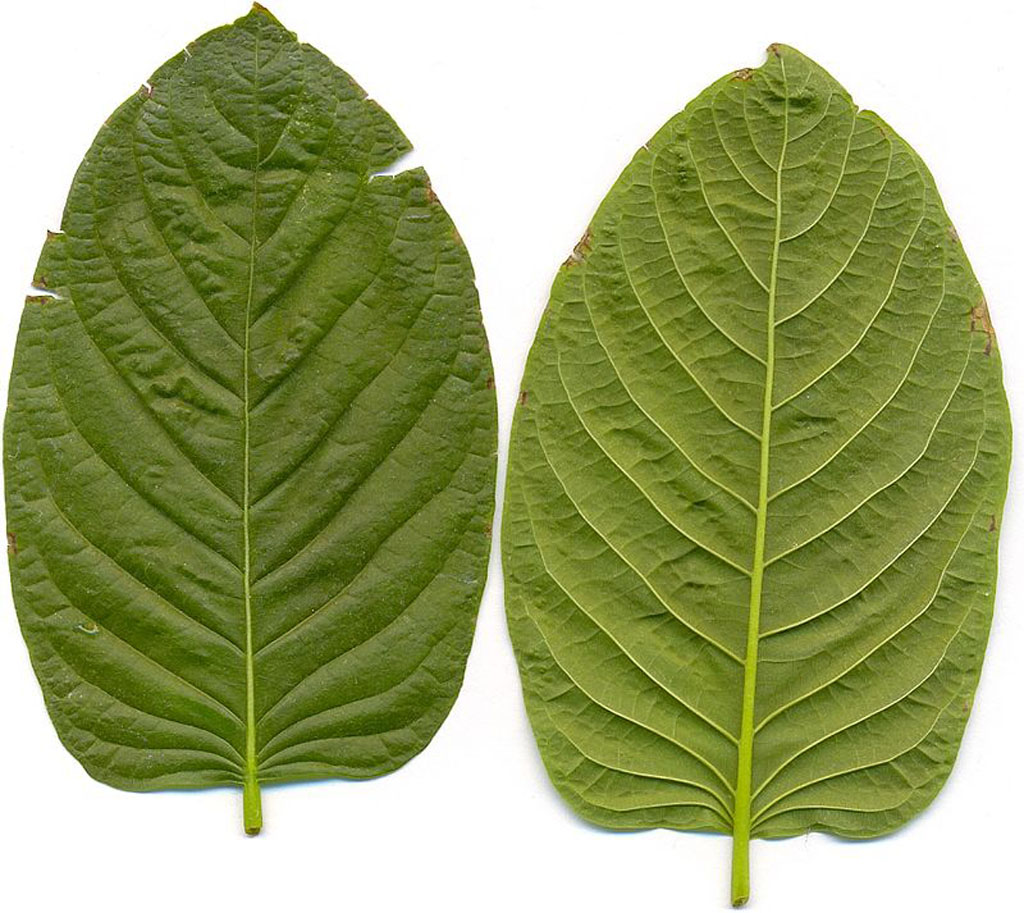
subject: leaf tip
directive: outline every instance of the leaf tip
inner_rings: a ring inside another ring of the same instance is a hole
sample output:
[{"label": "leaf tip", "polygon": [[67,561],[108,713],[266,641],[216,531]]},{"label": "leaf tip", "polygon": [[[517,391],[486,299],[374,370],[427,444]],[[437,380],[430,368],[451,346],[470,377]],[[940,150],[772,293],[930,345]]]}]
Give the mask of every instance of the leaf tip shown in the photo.
[{"label": "leaf tip", "polygon": [[275,16],[271,13],[267,7],[258,2],[253,2],[250,13],[255,14],[260,14],[266,16],[276,23],[278,21]]},{"label": "leaf tip", "polygon": [[243,18],[250,19],[257,17],[261,17],[271,24],[280,28],[284,28],[281,22],[277,18],[269,9],[258,2],[253,2],[252,6],[248,15]]}]

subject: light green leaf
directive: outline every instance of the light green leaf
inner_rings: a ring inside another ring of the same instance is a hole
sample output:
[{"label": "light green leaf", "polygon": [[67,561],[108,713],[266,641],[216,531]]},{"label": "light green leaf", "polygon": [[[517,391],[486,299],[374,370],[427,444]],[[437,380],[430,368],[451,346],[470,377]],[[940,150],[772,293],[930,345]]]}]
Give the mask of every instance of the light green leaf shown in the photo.
[{"label": "light green leaf", "polygon": [[258,6],[238,23],[206,34],[162,68],[105,123],[74,179],[61,228],[45,242],[34,284],[48,293],[27,300],[17,344],[5,438],[9,551],[18,617],[55,726],[66,746],[96,779],[131,790],[244,785],[246,830],[260,829],[259,784],[327,777],[369,778],[396,769],[426,745],[446,715],[460,686],[486,570],[495,465],[495,406],[489,358],[468,256],[422,169],[381,176],[410,146],[388,115],[349,78]]},{"label": "light green leaf", "polygon": [[819,831],[868,838],[899,827],[932,801],[953,764],[976,687],[992,611],[999,521],[1007,481],[1010,423],[987,306],[928,172],[914,151],[874,114],[859,110],[828,73],[792,49],[773,45],[763,68],[733,73],[711,86],[637,152],[558,276],[529,361],[513,430],[503,533],[508,615],[531,721],[551,779],[578,814],[604,827],[715,830],[734,835],[733,901],[747,900],[748,839]]}]

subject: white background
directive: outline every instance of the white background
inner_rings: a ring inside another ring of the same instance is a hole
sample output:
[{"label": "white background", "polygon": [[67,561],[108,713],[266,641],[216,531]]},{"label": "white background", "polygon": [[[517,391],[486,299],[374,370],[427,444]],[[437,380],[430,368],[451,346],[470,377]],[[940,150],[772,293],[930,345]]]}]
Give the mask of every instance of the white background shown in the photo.
[{"label": "white background", "polygon": [[[1017,427],[1024,427],[1024,294],[1021,63],[1024,14],[1017,2],[737,2],[388,2],[272,0],[277,18],[352,74],[390,112],[412,141],[472,254],[494,361],[501,416],[501,484],[506,440],[522,367],[556,269],[582,233],[594,209],[638,146],[710,81],[735,68],[759,65],[770,41],[792,43],[833,72],[862,106],[876,109],[918,150],[932,170],[988,298],[999,337]],[[0,584],[0,905],[12,911],[330,910],[701,911],[728,905],[729,839],[664,831],[620,835],[590,827],[569,813],[546,779],[525,718],[503,613],[499,562],[495,553],[463,694],[432,744],[398,773],[369,783],[330,782],[264,790],[265,832],[255,840],[241,836],[241,797],[235,791],[135,795],[94,783],[61,747],[47,717],[17,627],[6,577]],[[821,835],[753,845],[753,904],[759,911],[932,911],[1021,909],[1017,886],[1024,805],[1024,635],[1021,497],[1011,494],[1004,520],[996,619],[977,704],[954,775],[930,810],[893,838],[854,845]],[[3,207],[0,234],[0,366],[4,394],[21,305],[46,228],[56,229],[72,175],[103,119],[159,65],[197,35],[247,12],[244,0],[177,0],[173,3],[36,1],[4,4],[5,46],[0,65],[5,120],[0,142]],[[1019,459],[1010,492],[1022,489]]]}]

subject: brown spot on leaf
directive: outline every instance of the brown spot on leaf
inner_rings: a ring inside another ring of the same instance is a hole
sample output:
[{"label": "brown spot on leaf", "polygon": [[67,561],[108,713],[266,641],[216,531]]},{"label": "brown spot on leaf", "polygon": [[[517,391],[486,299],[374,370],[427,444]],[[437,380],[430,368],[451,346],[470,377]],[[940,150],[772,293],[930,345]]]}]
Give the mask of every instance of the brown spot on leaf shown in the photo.
[{"label": "brown spot on leaf", "polygon": [[563,266],[567,268],[577,265],[582,262],[587,252],[591,251],[592,243],[592,236],[590,227],[588,226],[583,235],[574,247],[572,254],[564,261]]},{"label": "brown spot on leaf", "polygon": [[752,77],[754,71],[750,68],[741,68],[732,74],[732,79],[743,81],[749,81]]},{"label": "brown spot on leaf", "polygon": [[781,57],[781,45],[777,43],[773,43],[768,46],[767,51],[768,54],[777,57]]},{"label": "brown spot on leaf", "polygon": [[428,179],[426,186],[426,192],[427,198],[430,203],[438,203],[439,199],[435,192],[434,192],[431,184]]},{"label": "brown spot on leaf", "polygon": [[518,405],[526,405],[528,397],[528,393],[526,390],[522,390],[519,395],[518,400]]},{"label": "brown spot on leaf", "polygon": [[959,243],[959,236],[954,226],[950,225],[948,229],[948,234],[951,240],[956,243]]},{"label": "brown spot on leaf", "polygon": [[487,539],[491,539],[493,530],[491,525],[493,524],[489,523],[486,525],[485,534]]},{"label": "brown spot on leaf", "polygon": [[986,341],[984,351],[985,356],[991,355],[994,339],[994,332],[990,318],[986,300],[982,298],[981,302],[973,308],[970,313],[970,330],[973,332],[980,330],[986,334]]},{"label": "brown spot on leaf", "polygon": [[486,380],[486,389],[493,390],[495,386],[495,384],[493,376],[488,376]]},{"label": "brown spot on leaf", "polygon": [[18,553],[16,534],[12,532],[7,532],[7,548],[9,555],[16,556]]},{"label": "brown spot on leaf", "polygon": [[154,88],[151,84],[145,83],[139,87],[138,94],[140,97],[145,99],[152,98],[153,94]]},{"label": "brown spot on leaf", "polygon": [[988,532],[992,532],[996,531],[997,527],[997,522],[996,518],[993,513],[990,517],[990,521],[988,527]]}]

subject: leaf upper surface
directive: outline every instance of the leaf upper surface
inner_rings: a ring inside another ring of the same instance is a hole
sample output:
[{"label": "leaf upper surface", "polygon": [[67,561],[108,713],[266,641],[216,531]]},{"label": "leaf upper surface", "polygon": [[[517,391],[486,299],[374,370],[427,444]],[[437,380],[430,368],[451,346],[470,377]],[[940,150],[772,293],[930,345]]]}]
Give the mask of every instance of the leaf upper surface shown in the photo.
[{"label": "leaf upper surface", "polygon": [[[790,47],[772,46],[765,66],[732,74],[712,85],[638,151],[597,212],[581,245],[559,273],[526,369],[512,435],[503,532],[507,609],[529,714],[548,771],[563,796],[584,818],[607,827],[703,829],[756,837],[780,837],[816,829],[858,838],[886,833],[907,821],[934,797],[953,764],[978,678],[993,605],[998,529],[1008,470],[1009,419],[987,306],[925,165],[911,148],[873,113],[859,110],[828,73]],[[745,900],[741,875],[733,899]]]},{"label": "leaf upper surface", "polygon": [[444,718],[459,688],[485,575],[493,497],[496,422],[490,363],[468,256],[421,168],[378,177],[411,147],[390,117],[341,71],[259,8],[234,24],[206,34],[158,70],[104,125],[74,178],[60,233],[47,237],[34,283],[52,295],[27,300],[18,341],[5,434],[9,550],[18,616],[56,728],[67,747],[96,778],[130,790],[328,777],[369,777],[393,770],[425,746]]}]

